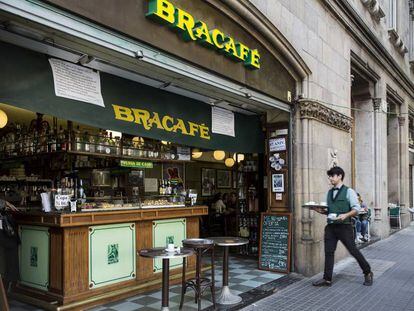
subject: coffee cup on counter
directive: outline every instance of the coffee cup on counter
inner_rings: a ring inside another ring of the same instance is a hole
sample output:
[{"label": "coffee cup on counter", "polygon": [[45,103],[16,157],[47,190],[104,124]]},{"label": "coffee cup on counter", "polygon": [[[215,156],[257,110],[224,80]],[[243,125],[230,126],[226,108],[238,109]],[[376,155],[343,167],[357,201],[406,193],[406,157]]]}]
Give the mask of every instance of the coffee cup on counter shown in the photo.
[{"label": "coffee cup on counter", "polygon": [[174,251],[175,249],[175,247],[173,243],[169,243],[167,247],[167,250],[170,251]]}]

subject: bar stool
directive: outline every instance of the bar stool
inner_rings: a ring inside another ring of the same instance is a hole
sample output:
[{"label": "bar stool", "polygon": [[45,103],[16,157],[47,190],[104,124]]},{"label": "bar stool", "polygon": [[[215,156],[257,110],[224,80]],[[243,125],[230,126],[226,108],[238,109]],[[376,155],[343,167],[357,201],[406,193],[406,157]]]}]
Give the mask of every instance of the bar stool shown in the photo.
[{"label": "bar stool", "polygon": [[[216,308],[215,299],[215,290],[214,267],[214,241],[207,239],[201,239],[195,238],[193,239],[186,239],[182,241],[183,247],[190,248],[194,249],[196,256],[196,274],[195,278],[190,279],[186,281],[186,258],[183,258],[182,283],[181,297],[179,309],[182,309],[184,300],[184,296],[188,288],[194,290],[195,294],[195,303],[198,303],[198,310],[201,310],[201,297],[204,291],[209,287],[211,291],[213,305],[214,309]],[[211,279],[201,277],[202,257],[203,254],[209,251],[211,249]]]}]

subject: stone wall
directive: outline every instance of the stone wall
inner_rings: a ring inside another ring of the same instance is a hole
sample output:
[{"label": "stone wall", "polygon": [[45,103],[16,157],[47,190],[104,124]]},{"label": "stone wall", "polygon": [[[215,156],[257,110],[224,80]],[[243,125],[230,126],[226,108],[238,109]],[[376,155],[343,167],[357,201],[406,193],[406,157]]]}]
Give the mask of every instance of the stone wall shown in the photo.
[{"label": "stone wall", "polygon": [[[414,77],[409,65],[409,55],[399,52],[391,40],[387,25],[388,1],[380,1],[385,17],[379,18],[360,0],[338,1],[300,0],[250,0],[275,26],[286,38],[307,64],[312,72],[298,87],[303,99],[298,102],[294,118],[293,149],[294,190],[295,242],[295,267],[298,272],[310,275],[321,271],[323,263],[323,228],[326,219],[300,207],[306,201],[324,201],[329,184],[326,178],[326,171],[333,163],[332,153],[336,153],[337,164],[344,168],[346,173],[345,184],[353,185],[373,211],[371,233],[382,238],[389,235],[390,227],[387,212],[389,199],[388,190],[394,189],[392,199],[399,203],[408,205],[408,118],[402,119],[408,112],[408,106],[414,102],[410,84]],[[352,177],[352,164],[351,131],[333,122],[326,122],[323,115],[314,118],[301,115],[305,103],[313,103],[318,106],[315,110],[323,111],[327,107],[340,114],[336,121],[343,122],[352,116],[355,123],[355,171]],[[353,88],[351,70],[357,70],[368,82],[365,98],[355,98],[351,96]],[[407,13],[398,20],[398,33],[403,41],[408,41],[408,1],[397,1],[401,12]],[[387,102],[391,94],[395,94],[399,101],[393,125],[395,129],[389,136],[387,130]],[[343,249],[339,249],[336,257],[337,261],[347,254]],[[355,18],[343,13],[346,8],[355,13]],[[355,109],[353,114],[350,109],[353,104]],[[404,225],[409,222],[404,215]],[[358,23],[364,27],[352,27]]]}]

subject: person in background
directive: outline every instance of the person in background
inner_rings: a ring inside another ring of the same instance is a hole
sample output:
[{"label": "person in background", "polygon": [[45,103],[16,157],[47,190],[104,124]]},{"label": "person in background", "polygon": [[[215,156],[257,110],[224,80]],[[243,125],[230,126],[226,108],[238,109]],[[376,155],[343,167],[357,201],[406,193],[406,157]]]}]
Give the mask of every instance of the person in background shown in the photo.
[{"label": "person in background", "polygon": [[345,176],[344,170],[337,166],[327,171],[328,178],[333,187],[327,192],[327,199],[328,209],[316,208],[315,211],[321,214],[327,214],[327,224],[324,231],[325,261],[325,265],[323,278],[313,283],[313,286],[331,286],[333,273],[335,251],[337,246],[338,241],[341,241],[349,252],[357,261],[364,275],[364,281],[363,285],[370,286],[373,284],[373,274],[370,265],[361,253],[356,246],[354,236],[354,230],[351,223],[351,217],[358,215],[360,208],[357,196],[354,190],[344,185],[343,180]]},{"label": "person in background", "polygon": [[1,214],[0,223],[1,221],[0,230],[0,247],[4,248],[5,268],[5,273],[2,277],[4,283],[4,287],[6,290],[10,290],[11,286],[17,282],[19,278],[18,251],[18,247],[20,240],[17,231],[17,227],[9,211],[18,212],[17,208],[10,203],[4,200],[0,199],[0,210]]},{"label": "person in background", "polygon": [[361,195],[358,193],[357,195],[359,203],[361,208],[359,214],[354,217],[357,235],[356,233],[356,242],[358,243],[367,242],[369,239],[369,235],[367,230],[368,228],[368,209],[367,205],[363,202]]},{"label": "person in background", "polygon": [[212,207],[216,214],[222,214],[224,213],[226,209],[226,205],[223,201],[222,193],[220,192],[214,196]]},{"label": "person in background", "polygon": [[228,198],[226,202],[227,209],[226,210],[226,214],[235,214],[237,210],[237,195],[235,192],[231,192],[228,196]]}]

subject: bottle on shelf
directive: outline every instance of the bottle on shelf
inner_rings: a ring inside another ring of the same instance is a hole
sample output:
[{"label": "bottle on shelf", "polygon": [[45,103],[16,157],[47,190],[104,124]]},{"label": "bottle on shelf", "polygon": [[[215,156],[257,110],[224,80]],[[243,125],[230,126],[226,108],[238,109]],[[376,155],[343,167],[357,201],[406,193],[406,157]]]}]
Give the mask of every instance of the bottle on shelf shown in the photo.
[{"label": "bottle on shelf", "polygon": [[79,125],[76,128],[75,132],[74,130],[74,142],[75,146],[74,146],[75,151],[84,151],[83,144],[84,146],[83,140],[81,136],[80,128]]},{"label": "bottle on shelf", "polygon": [[96,152],[99,153],[104,153],[104,140],[102,132],[102,130],[100,129],[97,136],[96,137]]},{"label": "bottle on shelf", "polygon": [[83,147],[83,151],[88,152],[90,152],[90,143],[88,133],[89,132],[85,131],[83,137],[82,135]]},{"label": "bottle on shelf", "polygon": [[60,151],[67,151],[67,146],[66,135],[64,130],[61,125],[59,129],[59,139]]},{"label": "bottle on shelf", "polygon": [[57,147],[56,134],[54,131],[53,133],[49,133],[48,140],[48,148],[49,152],[55,152],[57,151]]}]

